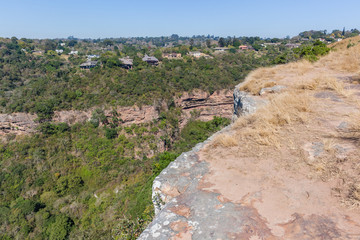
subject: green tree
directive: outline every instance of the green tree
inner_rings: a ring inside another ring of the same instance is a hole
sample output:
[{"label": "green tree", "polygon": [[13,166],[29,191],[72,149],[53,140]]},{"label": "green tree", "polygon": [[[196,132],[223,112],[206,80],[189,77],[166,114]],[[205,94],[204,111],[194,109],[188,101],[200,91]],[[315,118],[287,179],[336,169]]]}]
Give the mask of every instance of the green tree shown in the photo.
[{"label": "green tree", "polygon": [[225,39],[221,37],[218,42],[219,47],[223,47],[226,46],[226,40]]},{"label": "green tree", "polygon": [[49,226],[46,232],[50,240],[62,240],[67,239],[68,236],[74,225],[74,223],[72,219],[65,215],[61,214],[55,217],[55,221]]}]

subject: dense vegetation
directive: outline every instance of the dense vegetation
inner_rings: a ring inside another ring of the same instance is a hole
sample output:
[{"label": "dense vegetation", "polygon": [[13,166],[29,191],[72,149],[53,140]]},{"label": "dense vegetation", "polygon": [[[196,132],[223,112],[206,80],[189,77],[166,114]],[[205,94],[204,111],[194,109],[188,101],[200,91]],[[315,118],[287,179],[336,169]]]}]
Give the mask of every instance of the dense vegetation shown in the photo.
[{"label": "dense vegetation", "polygon": [[[81,124],[76,124],[70,127],[65,124],[52,124],[44,123],[41,127],[41,133],[25,137],[21,140],[4,143],[0,145],[1,162],[0,184],[0,236],[4,239],[15,237],[19,239],[64,239],[68,237],[82,239],[134,239],[152,218],[153,211],[151,199],[151,188],[154,177],[183,151],[187,151],[197,143],[203,141],[211,134],[230,122],[226,119],[216,118],[210,122],[192,121],[177,135],[177,120],[168,115],[157,121],[147,124],[113,128],[116,136],[107,133],[109,127],[96,127],[93,123]],[[166,152],[160,152],[158,146],[172,135],[172,141],[166,145]]]},{"label": "dense vegetation", "polygon": [[[216,117],[211,121],[203,122],[192,119],[181,131],[179,127],[180,110],[174,105],[173,97],[194,89],[201,89],[211,93],[219,89],[230,88],[244,79],[248,72],[257,67],[289,62],[304,58],[314,61],[318,56],[326,54],[329,50],[324,43],[310,41],[295,49],[287,48],[284,42],[275,46],[262,46],[263,40],[257,37],[217,39],[219,44],[230,47],[229,53],[216,55],[211,48],[213,43],[207,38],[184,39],[174,35],[169,41],[189,41],[189,44],[160,48],[168,40],[159,38],[149,39],[156,47],[129,44],[124,40],[58,40],[0,39],[0,112],[37,112],[40,124],[35,134],[16,138],[8,134],[7,140],[0,143],[0,239],[135,239],[152,218],[151,185],[154,178],[182,152],[186,151],[229,123],[228,119]],[[160,118],[146,124],[124,126],[117,112],[113,111],[111,116],[106,116],[101,108],[136,104],[157,104]],[[87,110],[91,107],[96,107],[89,122],[71,125],[51,122],[54,110],[71,109]],[[100,54],[98,66],[89,70],[81,70],[78,65],[87,60],[84,54]],[[160,66],[150,66],[140,60],[145,53],[157,56],[161,61]],[[129,56],[134,59],[134,68],[129,70],[122,68],[119,57]],[[181,52],[184,59],[174,60],[162,59],[161,52]],[[213,57],[195,59],[185,55],[190,51],[200,50]],[[254,50],[244,52],[234,49],[241,44],[250,44]],[[73,49],[81,51],[78,55],[67,55]],[[57,54],[56,49],[64,50],[63,54]],[[270,42],[282,42],[278,38]]]}]

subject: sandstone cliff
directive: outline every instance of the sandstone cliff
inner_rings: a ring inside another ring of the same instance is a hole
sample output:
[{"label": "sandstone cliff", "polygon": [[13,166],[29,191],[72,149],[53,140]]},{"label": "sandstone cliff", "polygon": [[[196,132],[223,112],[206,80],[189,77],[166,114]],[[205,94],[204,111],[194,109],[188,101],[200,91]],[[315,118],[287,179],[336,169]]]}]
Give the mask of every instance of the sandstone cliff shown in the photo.
[{"label": "sandstone cliff", "polygon": [[[219,116],[227,118],[231,118],[232,114],[232,92],[227,90],[223,90],[210,94],[200,90],[196,90],[190,93],[185,92],[179,97],[175,99],[176,106],[182,108],[182,114],[180,118],[180,126],[181,128],[187,123],[190,118],[198,120],[207,121],[211,120],[215,116]],[[36,114],[18,113],[14,113],[12,114],[0,114],[0,136],[4,136],[10,133],[18,135],[25,134],[33,132],[38,124],[35,121],[37,117]],[[144,106],[140,107],[136,106],[131,107],[119,107],[116,109],[123,121],[123,125],[127,126],[133,124],[137,124],[149,122],[160,117],[156,106]],[[56,122],[64,122],[70,124],[88,121],[91,117],[92,113],[95,109],[91,109],[87,111],[70,110],[68,111],[55,111],[52,121]],[[105,115],[110,115],[111,110],[104,110]]]},{"label": "sandstone cliff", "polygon": [[245,82],[237,86],[234,92],[234,123],[203,143],[199,144],[191,151],[183,154],[162,171],[153,184],[153,201],[156,215],[153,221],[142,234],[139,239],[331,239],[360,239],[360,170],[358,160],[360,156],[360,57],[360,44],[350,49],[333,52],[316,63],[301,62],[270,68],[259,69],[249,75]]}]

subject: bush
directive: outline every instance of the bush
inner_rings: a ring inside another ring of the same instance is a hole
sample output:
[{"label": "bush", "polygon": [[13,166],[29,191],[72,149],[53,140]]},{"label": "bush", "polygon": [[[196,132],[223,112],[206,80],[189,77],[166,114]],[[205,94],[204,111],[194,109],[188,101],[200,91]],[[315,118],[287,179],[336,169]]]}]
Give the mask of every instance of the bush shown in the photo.
[{"label": "bush", "polygon": [[162,153],[157,156],[156,157],[152,167],[153,174],[156,176],[164,169],[169,165],[169,163],[173,161],[177,158],[178,154],[167,152],[163,152],[165,153]]},{"label": "bush", "polygon": [[73,220],[65,215],[61,214],[55,217],[55,222],[51,224],[48,228],[46,232],[50,240],[62,240],[66,239],[72,229],[72,228],[74,224]]},{"label": "bush", "polygon": [[70,128],[68,124],[66,123],[61,123],[53,124],[48,122],[44,122],[39,125],[38,130],[42,133],[46,135],[51,135],[61,133],[63,133],[70,130]]},{"label": "bush", "polygon": [[117,135],[117,130],[113,128],[107,128],[106,126],[105,131],[105,135],[107,139],[112,139],[116,138],[118,134]]}]

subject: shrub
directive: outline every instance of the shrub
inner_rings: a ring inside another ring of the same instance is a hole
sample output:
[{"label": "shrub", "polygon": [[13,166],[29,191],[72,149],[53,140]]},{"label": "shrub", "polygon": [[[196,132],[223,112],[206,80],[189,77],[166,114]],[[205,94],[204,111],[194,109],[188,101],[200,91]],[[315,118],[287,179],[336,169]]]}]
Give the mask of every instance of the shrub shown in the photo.
[{"label": "shrub", "polygon": [[107,128],[106,126],[105,131],[105,135],[107,139],[112,139],[116,138],[118,134],[117,135],[117,130],[113,128]]},{"label": "shrub", "polygon": [[73,220],[65,215],[61,214],[55,217],[55,222],[51,224],[48,228],[46,232],[50,240],[62,240],[66,239],[72,228],[74,224]]}]

